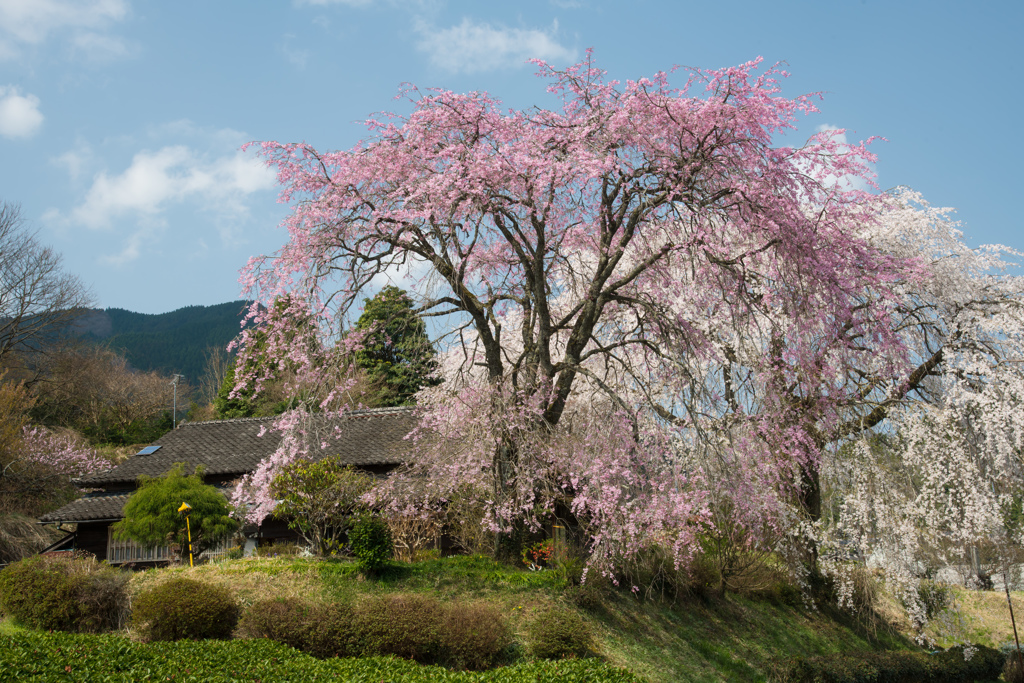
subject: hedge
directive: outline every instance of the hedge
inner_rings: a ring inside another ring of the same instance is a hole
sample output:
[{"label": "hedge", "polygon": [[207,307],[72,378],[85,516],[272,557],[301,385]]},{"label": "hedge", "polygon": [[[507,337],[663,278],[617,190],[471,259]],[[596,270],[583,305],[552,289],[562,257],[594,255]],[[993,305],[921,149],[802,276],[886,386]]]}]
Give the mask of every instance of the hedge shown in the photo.
[{"label": "hedge", "polygon": [[873,652],[781,660],[773,663],[770,680],[776,683],[964,683],[996,681],[999,677],[1006,657],[995,649],[979,646],[971,658],[966,661],[962,649],[954,648],[935,654],[903,651]]},{"label": "hedge", "polygon": [[504,616],[493,607],[482,603],[442,602],[422,595],[395,593],[365,600],[357,605],[329,603],[311,603],[300,600],[281,598],[255,601],[243,614],[238,631],[242,637],[271,639],[317,657],[393,655],[426,664],[438,664],[457,669],[482,670],[499,666],[513,642]]},{"label": "hedge", "polygon": [[131,681],[174,681],[180,683],[243,681],[275,682],[279,681],[377,683],[381,681],[412,683],[520,683],[641,683],[641,679],[628,672],[594,660],[574,660],[533,662],[481,672],[459,672],[393,658],[351,658],[319,660],[285,645],[268,640],[192,641],[137,643],[118,636],[57,633],[22,632],[0,636],[0,673],[20,682],[46,683],[71,680],[104,683],[127,683]]},{"label": "hedge", "polygon": [[120,628],[127,614],[129,573],[101,564],[91,557],[68,554],[57,556],[33,556],[12,564],[0,573],[0,612],[5,612],[21,625],[46,630],[95,633]]}]

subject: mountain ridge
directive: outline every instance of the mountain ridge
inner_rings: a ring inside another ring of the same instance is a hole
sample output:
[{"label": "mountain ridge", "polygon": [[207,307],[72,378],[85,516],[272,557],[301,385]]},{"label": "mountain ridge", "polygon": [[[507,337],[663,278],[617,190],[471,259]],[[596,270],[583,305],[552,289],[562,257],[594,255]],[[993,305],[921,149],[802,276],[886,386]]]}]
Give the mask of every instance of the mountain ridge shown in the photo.
[{"label": "mountain ridge", "polygon": [[249,301],[237,300],[209,306],[194,305],[159,314],[137,313],[120,308],[90,309],[82,314],[68,331],[81,340],[102,344],[123,354],[135,369],[145,371],[156,371],[166,374],[182,374],[190,384],[197,385],[205,367],[207,349],[224,348],[240,332]]}]

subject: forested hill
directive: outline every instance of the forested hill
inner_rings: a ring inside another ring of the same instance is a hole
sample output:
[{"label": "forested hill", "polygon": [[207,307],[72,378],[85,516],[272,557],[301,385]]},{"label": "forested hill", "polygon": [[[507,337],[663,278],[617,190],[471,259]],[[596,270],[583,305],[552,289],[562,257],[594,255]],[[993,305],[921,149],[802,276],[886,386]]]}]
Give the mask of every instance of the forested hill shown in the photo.
[{"label": "forested hill", "polygon": [[166,374],[181,373],[191,385],[196,385],[204,370],[206,350],[211,347],[223,348],[238,334],[247,304],[244,300],[209,306],[189,306],[164,314],[143,314],[116,308],[91,311],[77,321],[74,331],[81,338],[97,340],[122,353],[135,368],[146,371],[156,370]]}]

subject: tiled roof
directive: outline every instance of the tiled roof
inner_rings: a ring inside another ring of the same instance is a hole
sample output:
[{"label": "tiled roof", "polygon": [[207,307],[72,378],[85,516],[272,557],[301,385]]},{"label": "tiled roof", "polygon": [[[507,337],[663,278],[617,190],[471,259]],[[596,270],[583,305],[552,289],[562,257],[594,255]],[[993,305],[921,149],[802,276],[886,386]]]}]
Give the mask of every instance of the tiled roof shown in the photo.
[{"label": "tiled roof", "polygon": [[122,516],[124,507],[129,497],[128,493],[112,495],[98,495],[91,497],[84,497],[74,501],[53,512],[46,514],[40,518],[40,522],[46,523],[59,522],[70,522],[112,520],[119,520]]},{"label": "tiled roof", "polygon": [[[151,455],[135,455],[111,470],[77,480],[79,486],[99,488],[117,485],[134,485],[139,475],[161,476],[177,462],[187,463],[190,468],[200,464],[205,465],[205,476],[240,475],[249,472],[277,449],[282,435],[270,428],[276,418],[270,417],[184,423],[153,443],[161,448]],[[391,408],[350,412],[343,417],[321,418],[313,422],[314,440],[328,444],[322,455],[339,456],[342,462],[357,466],[399,464],[405,461],[409,443],[403,439],[417,424],[410,408]]]},{"label": "tiled roof", "polygon": [[[132,492],[107,493],[99,492],[84,496],[56,510],[40,517],[40,523],[66,522],[64,523],[112,520],[120,520],[123,515],[123,510]],[[229,495],[231,491],[221,488],[222,493]]]}]

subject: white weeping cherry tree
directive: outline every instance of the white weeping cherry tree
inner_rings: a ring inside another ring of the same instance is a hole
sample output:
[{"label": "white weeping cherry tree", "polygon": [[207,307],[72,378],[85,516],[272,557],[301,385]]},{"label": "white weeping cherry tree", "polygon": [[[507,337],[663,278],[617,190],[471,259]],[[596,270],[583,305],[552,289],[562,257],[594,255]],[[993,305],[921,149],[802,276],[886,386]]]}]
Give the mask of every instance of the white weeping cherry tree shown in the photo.
[{"label": "white weeping cherry tree", "polygon": [[[841,539],[855,544],[863,555],[884,568],[886,579],[896,588],[918,626],[926,624],[926,610],[916,589],[921,576],[958,577],[965,585],[979,587],[991,574],[1019,580],[1022,543],[1021,508],[1024,480],[1024,278],[1012,273],[1021,254],[1005,247],[991,246],[973,250],[966,246],[949,209],[932,208],[915,192],[904,190],[893,193],[893,208],[870,236],[871,242],[892,253],[920,256],[926,267],[924,276],[904,293],[896,328],[913,354],[914,370],[903,385],[891,385],[882,399],[861,406],[839,431],[849,442],[837,449],[845,457],[829,459],[827,468],[834,519],[829,531],[832,545]],[[890,399],[902,393],[900,402]]]}]

